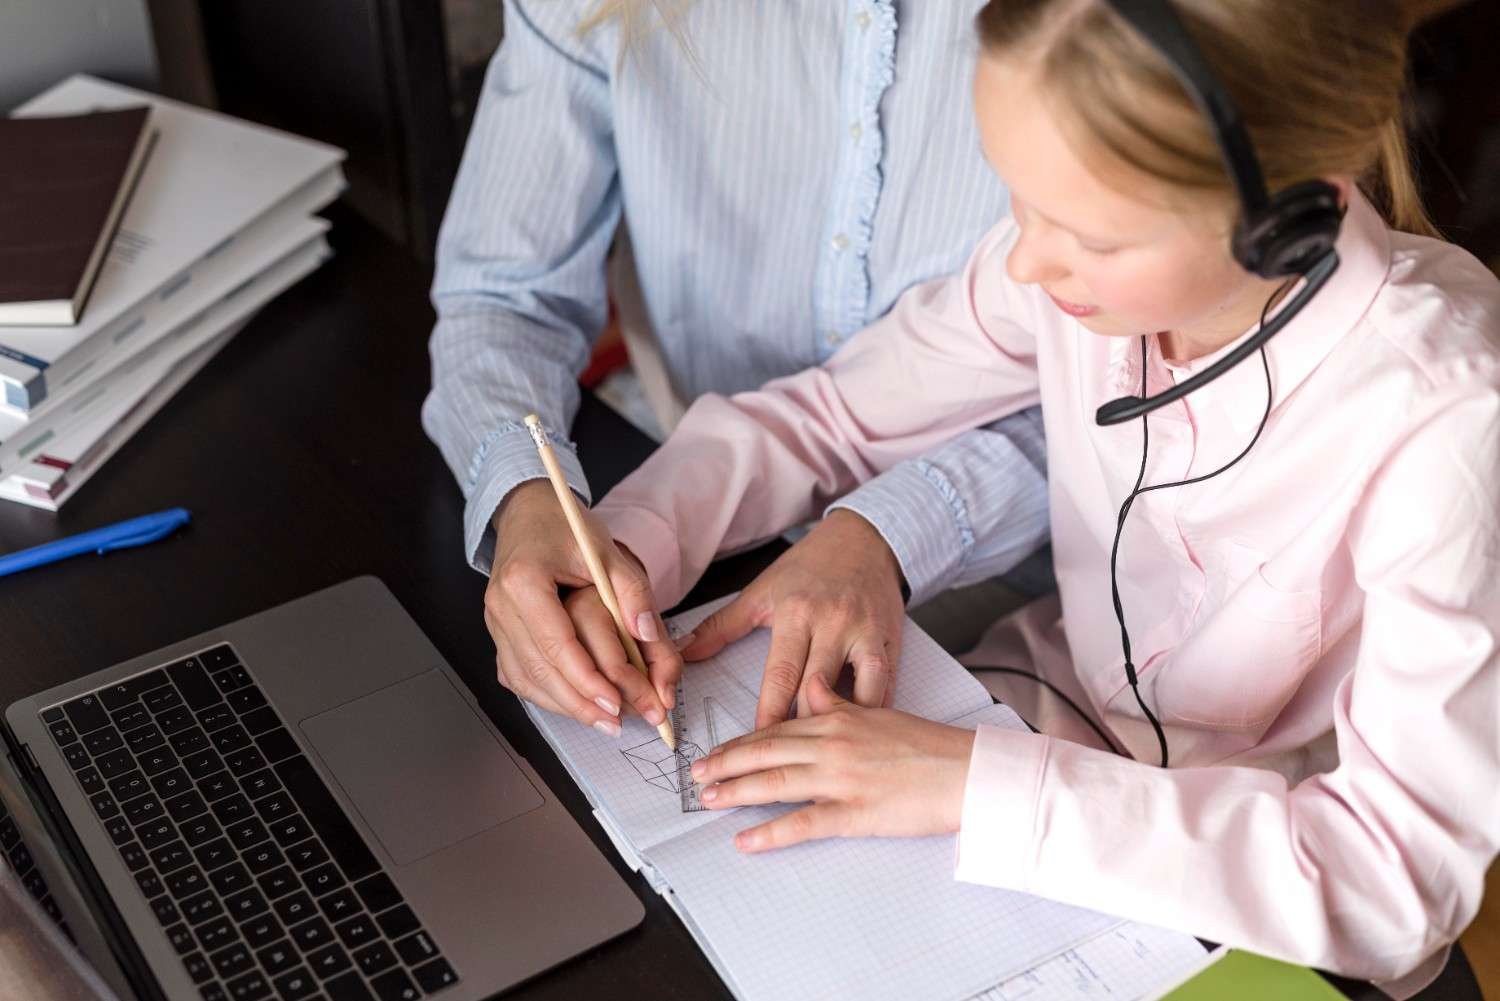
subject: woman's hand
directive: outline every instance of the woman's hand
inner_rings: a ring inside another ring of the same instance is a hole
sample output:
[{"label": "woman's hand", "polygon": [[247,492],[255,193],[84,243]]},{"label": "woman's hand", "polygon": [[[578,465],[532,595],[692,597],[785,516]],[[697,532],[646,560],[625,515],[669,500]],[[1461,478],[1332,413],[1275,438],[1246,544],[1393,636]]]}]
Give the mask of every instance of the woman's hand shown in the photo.
[{"label": "woman's hand", "polygon": [[742,851],[757,852],[827,837],[916,836],[957,832],[974,733],[891,710],[859,707],[835,695],[820,675],[810,679],[805,692],[815,716],[785,722],[729,741],[692,765],[693,778],[705,787],[699,797],[709,809],[778,802],[814,804],[738,833],[735,845]]},{"label": "woman's hand", "polygon": [[[630,706],[654,725],[665,719],[683,663],[656,610],[649,580],[637,560],[612,541],[607,530],[588,511],[584,514],[632,635],[637,639],[650,674],[649,681],[629,664],[608,612],[592,586],[589,571],[548,480],[536,480],[515,488],[494,519],[497,533],[496,554],[484,604],[485,623],[496,644],[498,681],[517,695],[551,712],[569,716],[614,737],[620,735],[619,712]],[[564,587],[577,589],[564,605],[558,590]]]},{"label": "woman's hand", "polygon": [[886,542],[866,520],[851,512],[837,509],[781,556],[729,604],[703,621],[693,632],[682,654],[687,661],[704,660],[758,627],[771,627],[771,645],[763,676],[755,722],[757,730],[786,719],[795,700],[801,717],[809,713],[805,689],[814,676],[835,684],[846,663],[853,665],[855,702],[872,708],[886,704],[899,658],[901,634],[905,616],[900,566]]}]

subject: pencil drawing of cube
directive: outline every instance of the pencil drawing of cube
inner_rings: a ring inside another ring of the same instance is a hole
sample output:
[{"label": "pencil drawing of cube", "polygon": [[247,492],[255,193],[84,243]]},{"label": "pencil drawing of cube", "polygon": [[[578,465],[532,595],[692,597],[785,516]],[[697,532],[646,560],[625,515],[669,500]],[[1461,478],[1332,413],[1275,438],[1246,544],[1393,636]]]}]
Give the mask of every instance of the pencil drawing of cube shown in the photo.
[{"label": "pencil drawing of cube", "polygon": [[704,752],[698,744],[687,739],[680,742],[678,751],[674,753],[660,738],[654,738],[648,742],[626,749],[621,752],[644,781],[652,785],[674,794],[680,794],[681,790],[678,778],[678,755],[683,756],[689,764],[703,756]]}]

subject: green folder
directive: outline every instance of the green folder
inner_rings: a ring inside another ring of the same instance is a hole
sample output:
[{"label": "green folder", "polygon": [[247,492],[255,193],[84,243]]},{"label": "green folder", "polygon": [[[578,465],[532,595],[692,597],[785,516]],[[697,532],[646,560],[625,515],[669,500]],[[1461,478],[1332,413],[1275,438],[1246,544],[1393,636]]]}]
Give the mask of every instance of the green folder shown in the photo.
[{"label": "green folder", "polygon": [[1313,970],[1240,950],[1230,949],[1219,954],[1219,958],[1177,987],[1160,996],[1161,1001],[1263,1001],[1270,998],[1279,1001],[1324,1001],[1328,999],[1344,999],[1344,995]]}]

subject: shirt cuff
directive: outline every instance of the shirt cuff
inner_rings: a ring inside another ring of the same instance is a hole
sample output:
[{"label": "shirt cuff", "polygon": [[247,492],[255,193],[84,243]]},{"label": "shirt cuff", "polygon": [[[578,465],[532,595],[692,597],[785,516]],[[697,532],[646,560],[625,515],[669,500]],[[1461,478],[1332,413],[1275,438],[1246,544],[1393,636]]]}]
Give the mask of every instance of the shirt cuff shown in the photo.
[{"label": "shirt cuff", "polygon": [[846,509],[864,518],[881,535],[897,559],[910,591],[910,605],[918,605],[942,591],[961,569],[975,542],[965,503],[944,473],[934,465],[921,460],[900,464],[854,490],[826,510]]},{"label": "shirt cuff", "polygon": [[1037,816],[1051,740],[1048,736],[992,726],[981,726],[977,729],[966,782],[958,839],[955,878],[962,881],[1030,893],[1030,883],[1036,864],[1036,836]]},{"label": "shirt cuff", "polygon": [[687,589],[682,586],[681,559],[675,531],[666,521],[653,511],[643,507],[612,505],[607,495],[594,513],[602,520],[614,540],[623,545],[640,560],[648,576],[658,608],[664,610],[675,606],[685,595]]},{"label": "shirt cuff", "polygon": [[[549,478],[529,431],[523,424],[510,421],[488,434],[471,459],[465,486],[464,540],[466,559],[476,571],[488,575],[493,567],[495,544],[494,515],[508,494],[523,482]],[[586,507],[590,502],[589,488],[573,444],[549,426],[547,433],[560,466],[569,485]]]}]

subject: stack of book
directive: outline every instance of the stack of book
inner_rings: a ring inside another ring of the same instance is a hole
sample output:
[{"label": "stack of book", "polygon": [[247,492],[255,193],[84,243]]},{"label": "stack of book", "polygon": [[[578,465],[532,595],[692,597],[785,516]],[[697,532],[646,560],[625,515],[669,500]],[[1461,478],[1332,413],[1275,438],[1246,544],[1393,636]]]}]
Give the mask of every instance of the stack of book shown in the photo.
[{"label": "stack of book", "polygon": [[[46,301],[0,303],[0,497],[55,511],[266,303],[316,268],[329,254],[325,220],[312,216],[343,191],[342,150],[82,75],[72,77],[12,112],[14,118],[57,118],[144,107],[146,140],[130,147],[118,202],[100,201],[101,210],[118,211],[118,229],[103,215],[105,252],[97,254],[96,277],[79,274],[79,281]],[[8,239],[0,254],[32,260],[59,240],[32,223],[19,227],[35,249]],[[18,228],[13,213],[0,206],[0,227]]]}]

